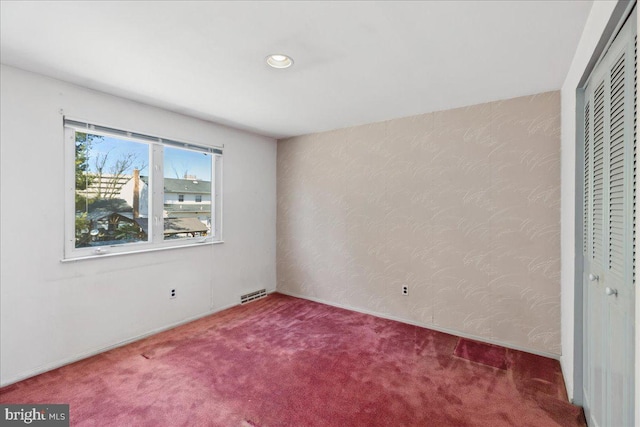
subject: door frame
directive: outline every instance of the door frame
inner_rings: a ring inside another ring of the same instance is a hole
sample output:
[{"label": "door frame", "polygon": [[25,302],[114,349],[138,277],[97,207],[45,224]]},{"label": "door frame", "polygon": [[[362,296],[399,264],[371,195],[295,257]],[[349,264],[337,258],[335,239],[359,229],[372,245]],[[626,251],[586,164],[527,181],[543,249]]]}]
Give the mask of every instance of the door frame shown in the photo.
[{"label": "door frame", "polygon": [[[573,384],[573,403],[582,406],[584,402],[583,387],[583,352],[584,336],[583,305],[584,299],[583,284],[584,262],[583,250],[584,228],[584,202],[583,198],[584,174],[584,124],[585,88],[589,78],[633,10],[637,0],[630,1],[618,0],[614,9],[588,64],[578,84],[575,95],[576,99],[575,120],[576,125],[575,134],[575,186],[574,201],[575,205],[574,234],[574,326],[573,343],[574,347],[573,370],[573,378],[567,380],[571,380]],[[637,350],[635,365],[635,384],[636,396],[640,396],[638,392],[640,386],[638,379],[640,368],[639,355]],[[637,322],[640,292],[636,289],[635,314],[636,326],[640,326]],[[640,327],[636,327],[635,336],[636,348],[639,342],[639,334]],[[635,407],[635,420],[640,420],[639,408]]]}]

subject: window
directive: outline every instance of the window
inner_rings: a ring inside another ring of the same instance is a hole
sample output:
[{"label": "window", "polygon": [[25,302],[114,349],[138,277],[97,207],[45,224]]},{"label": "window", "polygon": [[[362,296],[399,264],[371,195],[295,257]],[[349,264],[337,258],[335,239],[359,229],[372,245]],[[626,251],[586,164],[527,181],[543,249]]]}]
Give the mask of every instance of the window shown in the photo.
[{"label": "window", "polygon": [[[198,152],[171,147],[165,147],[163,155],[165,167],[167,171],[164,176],[164,209],[166,214],[164,220],[164,240],[171,240],[189,237],[197,237],[206,236],[211,226],[212,160],[212,154],[205,152]],[[203,193],[208,195],[208,204],[205,206],[188,203],[175,206],[176,194],[178,202],[185,202],[185,194],[177,194],[181,192],[190,193],[190,200],[195,199],[191,195],[197,193]]]},{"label": "window", "polygon": [[65,119],[65,139],[67,160],[66,177],[67,186],[65,258],[72,259],[98,255],[123,253],[191,245],[221,241],[221,191],[222,149],[195,145]]}]

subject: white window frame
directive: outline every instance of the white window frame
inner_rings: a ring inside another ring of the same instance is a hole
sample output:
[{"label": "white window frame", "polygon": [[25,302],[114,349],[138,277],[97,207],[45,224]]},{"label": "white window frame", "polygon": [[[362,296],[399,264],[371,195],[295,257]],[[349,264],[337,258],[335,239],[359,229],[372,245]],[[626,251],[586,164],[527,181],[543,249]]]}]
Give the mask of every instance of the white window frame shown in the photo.
[{"label": "white window frame", "polygon": [[[223,166],[223,147],[183,142],[148,135],[138,132],[121,130],[115,127],[65,117],[63,122],[65,163],[65,238],[63,262],[161,250],[223,243],[222,232],[222,188]],[[80,132],[110,137],[128,141],[147,144],[149,148],[149,193],[148,240],[144,241],[94,247],[75,248],[75,138],[76,132]],[[185,150],[210,153],[212,158],[211,195],[211,234],[205,237],[192,237],[164,240],[164,171],[163,166],[165,145]]]}]

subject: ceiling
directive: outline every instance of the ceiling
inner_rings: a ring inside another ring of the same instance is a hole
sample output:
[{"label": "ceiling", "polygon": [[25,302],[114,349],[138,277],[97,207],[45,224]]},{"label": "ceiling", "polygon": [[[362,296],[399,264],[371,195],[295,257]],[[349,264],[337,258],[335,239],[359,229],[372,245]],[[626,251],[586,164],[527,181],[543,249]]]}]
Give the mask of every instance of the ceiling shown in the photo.
[{"label": "ceiling", "polygon": [[[593,2],[573,1],[437,1],[251,2],[134,2],[7,2],[0,2],[0,49],[2,63],[178,112],[278,138],[328,130],[547,91],[561,88]],[[294,66],[283,70],[268,68],[264,59],[270,53],[285,53],[294,58]]]}]

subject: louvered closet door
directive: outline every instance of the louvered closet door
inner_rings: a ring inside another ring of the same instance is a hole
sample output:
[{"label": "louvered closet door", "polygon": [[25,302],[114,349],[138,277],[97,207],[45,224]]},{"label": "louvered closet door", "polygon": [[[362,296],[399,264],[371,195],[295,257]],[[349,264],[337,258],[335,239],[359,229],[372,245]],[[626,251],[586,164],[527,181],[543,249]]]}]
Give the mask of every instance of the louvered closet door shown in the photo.
[{"label": "louvered closet door", "polygon": [[635,251],[636,137],[636,97],[635,84],[637,64],[636,15],[635,11],[618,35],[608,51],[591,76],[585,92],[584,125],[584,217],[583,244],[584,266],[584,365],[583,374],[585,410],[590,426],[634,426],[634,328],[635,282],[634,271]]}]

